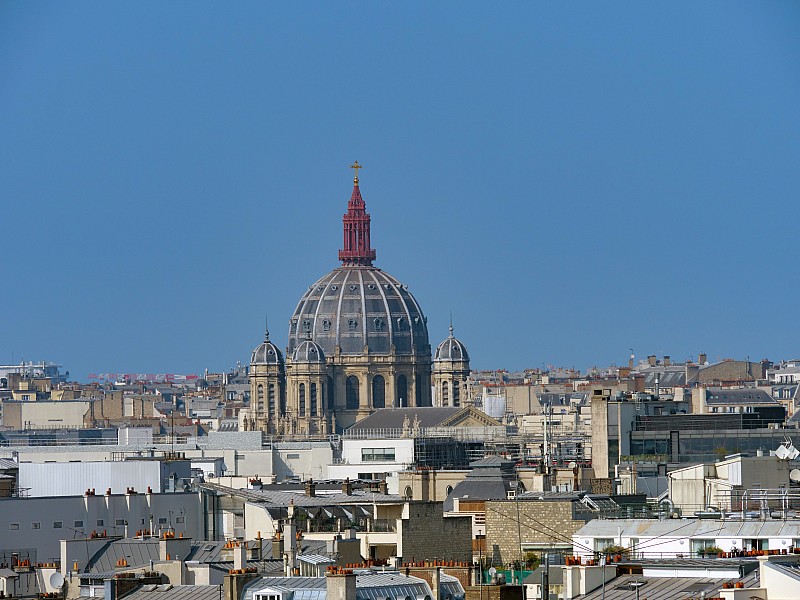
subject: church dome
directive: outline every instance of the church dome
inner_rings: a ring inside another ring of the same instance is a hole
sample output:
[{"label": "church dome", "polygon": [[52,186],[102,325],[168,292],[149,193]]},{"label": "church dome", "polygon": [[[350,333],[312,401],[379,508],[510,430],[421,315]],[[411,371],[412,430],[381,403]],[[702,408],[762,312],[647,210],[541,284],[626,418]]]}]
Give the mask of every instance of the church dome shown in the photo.
[{"label": "church dome", "polygon": [[371,219],[361,195],[357,173],[361,166],[356,162],[352,167],[357,171],[347,212],[343,217],[343,247],[338,253],[343,266],[323,276],[307,289],[299,301],[290,322],[287,352],[292,352],[310,337],[321,346],[328,358],[335,357],[337,348],[342,355],[363,356],[367,347],[369,355],[427,355],[430,361],[430,350],[426,321],[419,305],[406,285],[372,265],[377,253],[371,246],[370,231]]},{"label": "church dome", "polygon": [[418,303],[406,286],[390,275],[373,266],[343,266],[325,275],[310,286],[298,303],[290,322],[288,349],[292,351],[303,343],[309,335],[329,357],[334,355],[338,346],[343,355],[362,355],[366,346],[371,354],[424,354],[430,352],[426,320]]},{"label": "church dome", "polygon": [[437,348],[434,357],[434,361],[469,361],[469,355],[465,346],[462,342],[453,336],[453,328],[451,324],[448,338],[441,342]]},{"label": "church dome", "polygon": [[251,355],[251,364],[264,364],[283,365],[284,361],[281,353],[277,346],[269,340],[269,332],[267,331],[265,335],[265,340],[258,346],[254,349]]},{"label": "church dome", "polygon": [[325,355],[322,347],[312,340],[307,339],[297,346],[296,346],[292,354],[292,363],[325,363]]}]

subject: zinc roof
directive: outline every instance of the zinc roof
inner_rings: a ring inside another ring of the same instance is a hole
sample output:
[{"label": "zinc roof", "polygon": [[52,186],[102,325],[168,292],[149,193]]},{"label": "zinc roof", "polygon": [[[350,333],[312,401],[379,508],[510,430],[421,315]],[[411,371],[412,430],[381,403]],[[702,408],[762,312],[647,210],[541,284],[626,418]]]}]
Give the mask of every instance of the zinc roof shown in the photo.
[{"label": "zinc roof", "polygon": [[410,427],[416,417],[419,421],[419,427],[424,428],[438,426],[447,419],[464,410],[464,407],[415,407],[411,408],[387,408],[379,410],[352,425],[351,430],[368,429],[402,429],[406,417]]},{"label": "zinc roof", "polygon": [[704,597],[711,597],[720,595],[715,593],[721,588],[723,583],[741,581],[746,588],[758,586],[758,569],[744,578],[735,580],[716,578],[685,578],[681,577],[647,578],[640,575],[628,575],[618,577],[606,583],[604,594],[601,586],[589,593],[578,597],[581,600],[629,600],[635,596],[636,588],[639,587],[639,597],[649,600],[686,600],[690,598],[699,598],[704,591]]},{"label": "zinc roof", "polygon": [[220,593],[220,587],[216,585],[175,585],[167,584],[165,585],[147,585],[125,596],[126,600],[218,600]]},{"label": "zinc roof", "polygon": [[800,537],[800,520],[755,520],[751,521],[731,520],[713,520],[687,519],[673,520],[621,519],[595,519],[588,522],[572,536],[578,538],[586,536],[603,537],[614,537],[619,535],[636,537],[651,536],[700,537],[704,536],[761,538],[766,537]]}]

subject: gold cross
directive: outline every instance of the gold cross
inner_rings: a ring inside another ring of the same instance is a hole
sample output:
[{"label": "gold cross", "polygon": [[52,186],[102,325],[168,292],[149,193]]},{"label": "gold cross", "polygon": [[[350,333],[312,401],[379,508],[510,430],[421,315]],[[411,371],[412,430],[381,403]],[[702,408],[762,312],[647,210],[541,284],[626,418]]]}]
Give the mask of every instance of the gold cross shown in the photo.
[{"label": "gold cross", "polygon": [[358,170],[362,168],[363,168],[363,166],[359,164],[357,160],[348,168],[353,168],[355,173],[354,182],[358,183]]}]

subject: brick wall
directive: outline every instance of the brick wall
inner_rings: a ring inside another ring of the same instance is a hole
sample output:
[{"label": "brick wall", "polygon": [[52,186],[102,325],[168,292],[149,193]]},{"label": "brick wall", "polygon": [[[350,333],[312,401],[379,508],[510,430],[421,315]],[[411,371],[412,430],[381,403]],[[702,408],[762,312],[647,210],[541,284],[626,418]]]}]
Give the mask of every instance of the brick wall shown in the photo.
[{"label": "brick wall", "polygon": [[485,508],[485,500],[475,500],[469,501],[461,499],[459,501],[459,512],[477,513],[484,512]]}]

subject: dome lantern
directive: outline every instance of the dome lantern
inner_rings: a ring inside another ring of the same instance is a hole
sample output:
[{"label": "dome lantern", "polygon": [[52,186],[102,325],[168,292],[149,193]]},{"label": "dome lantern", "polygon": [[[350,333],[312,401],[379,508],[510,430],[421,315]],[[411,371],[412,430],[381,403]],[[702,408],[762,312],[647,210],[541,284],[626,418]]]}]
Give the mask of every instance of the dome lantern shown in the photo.
[{"label": "dome lantern", "polygon": [[339,252],[339,258],[344,266],[371,266],[376,257],[376,251],[371,248],[370,231],[371,219],[366,210],[365,204],[361,195],[359,186],[358,169],[364,168],[356,162],[350,167],[355,170],[354,185],[350,200],[348,204],[348,211],[343,217],[343,248]]}]

